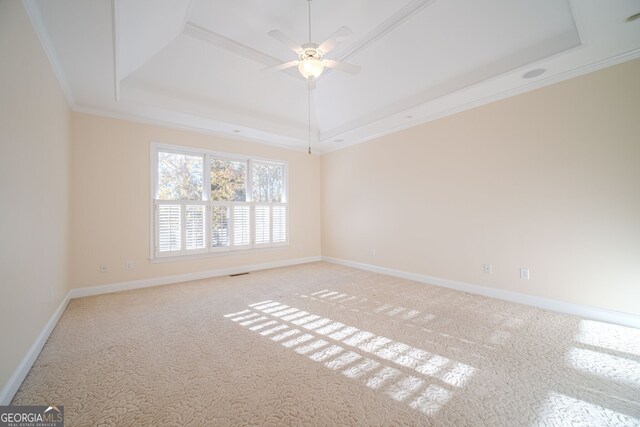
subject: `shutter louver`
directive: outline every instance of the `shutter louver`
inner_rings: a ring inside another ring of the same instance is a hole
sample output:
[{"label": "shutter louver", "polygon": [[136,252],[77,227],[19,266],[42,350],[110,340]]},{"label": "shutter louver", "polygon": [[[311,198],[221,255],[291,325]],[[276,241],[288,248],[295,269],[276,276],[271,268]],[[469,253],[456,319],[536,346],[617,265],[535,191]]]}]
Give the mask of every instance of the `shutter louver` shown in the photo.
[{"label": "shutter louver", "polygon": [[185,219],[186,233],[186,249],[188,250],[205,249],[205,205],[186,205]]},{"label": "shutter louver", "polygon": [[270,243],[270,207],[267,205],[255,205],[255,228],[256,232],[255,241],[256,244],[265,244]]},{"label": "shutter louver", "polygon": [[251,244],[250,223],[250,206],[246,205],[239,205],[237,206],[233,206],[233,242],[234,246],[245,246]]},{"label": "shutter louver", "polygon": [[157,206],[158,216],[158,252],[164,252],[177,251],[181,250],[181,206],[179,205],[162,204]]},{"label": "shutter louver", "polygon": [[287,230],[286,226],[287,220],[287,211],[286,206],[273,206],[272,211],[273,230],[273,234],[272,239],[273,243],[281,243],[287,241]]},{"label": "shutter louver", "polygon": [[230,243],[229,238],[229,207],[225,206],[214,206],[212,209],[211,248],[228,247]]}]

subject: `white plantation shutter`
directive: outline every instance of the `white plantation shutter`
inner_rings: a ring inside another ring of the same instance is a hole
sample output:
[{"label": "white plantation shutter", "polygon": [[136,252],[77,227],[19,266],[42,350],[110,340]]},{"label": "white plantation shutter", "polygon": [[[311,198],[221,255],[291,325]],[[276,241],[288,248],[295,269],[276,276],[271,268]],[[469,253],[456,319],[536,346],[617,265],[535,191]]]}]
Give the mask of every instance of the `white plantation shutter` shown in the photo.
[{"label": "white plantation shutter", "polygon": [[212,206],[211,225],[211,247],[214,248],[229,247],[230,243],[229,228],[229,206]]},{"label": "white plantation shutter", "polygon": [[250,205],[235,205],[233,208],[233,245],[237,247],[240,246],[246,246],[251,244],[250,221]]},{"label": "white plantation shutter", "polygon": [[282,243],[287,241],[287,210],[286,206],[280,205],[274,205],[272,208],[272,222],[273,226],[272,237],[272,243]]},{"label": "white plantation shutter", "polygon": [[255,244],[266,244],[270,243],[270,205],[255,205]]},{"label": "white plantation shutter", "polygon": [[187,250],[192,250],[205,249],[205,205],[186,205],[185,214],[185,224],[186,230],[185,237]]},{"label": "white plantation shutter", "polygon": [[158,252],[166,252],[181,251],[181,204],[161,204],[157,206],[157,238],[158,236],[157,248]]},{"label": "white plantation shutter", "polygon": [[288,216],[287,167],[286,162],[264,159],[258,159],[198,149],[152,143],[152,175],[150,256],[152,260],[162,258],[171,260],[198,254],[214,254],[221,251],[243,250],[288,245]]}]

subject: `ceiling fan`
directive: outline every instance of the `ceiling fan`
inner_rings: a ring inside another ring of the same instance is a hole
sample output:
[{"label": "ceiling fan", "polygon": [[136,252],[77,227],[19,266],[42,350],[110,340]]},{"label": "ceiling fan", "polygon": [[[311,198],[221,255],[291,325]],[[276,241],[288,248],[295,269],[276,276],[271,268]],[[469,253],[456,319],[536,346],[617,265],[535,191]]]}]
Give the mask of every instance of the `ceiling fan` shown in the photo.
[{"label": "ceiling fan", "polygon": [[320,44],[311,42],[311,0],[308,0],[309,32],[309,42],[301,45],[292,40],[289,36],[278,30],[272,30],[267,34],[282,43],[298,54],[298,59],[279,64],[263,69],[263,71],[282,71],[297,66],[300,73],[308,81],[310,90],[315,87],[315,81],[322,73],[325,67],[353,74],[357,74],[360,70],[359,66],[354,65],[325,58],[325,55],[342,42],[354,34],[352,30],[344,25],[340,28],[325,41]]}]

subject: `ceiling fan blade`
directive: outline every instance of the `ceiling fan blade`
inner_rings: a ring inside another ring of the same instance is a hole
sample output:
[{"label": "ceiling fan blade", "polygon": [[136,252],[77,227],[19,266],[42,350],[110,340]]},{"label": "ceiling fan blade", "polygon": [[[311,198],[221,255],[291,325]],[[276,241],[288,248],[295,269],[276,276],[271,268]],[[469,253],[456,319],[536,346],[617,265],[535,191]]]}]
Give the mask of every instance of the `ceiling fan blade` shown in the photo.
[{"label": "ceiling fan blade", "polygon": [[337,46],[337,45],[353,35],[353,31],[348,27],[344,26],[340,28],[318,47],[322,52],[327,53]]},{"label": "ceiling fan blade", "polygon": [[326,67],[345,72],[352,74],[359,74],[361,67],[356,65],[346,63],[328,59],[324,59],[323,63]]},{"label": "ceiling fan blade", "polygon": [[294,67],[298,65],[300,61],[296,60],[292,61],[291,61],[284,63],[279,64],[261,69],[261,71],[279,71]]},{"label": "ceiling fan blade", "polygon": [[299,44],[294,41],[288,36],[278,30],[273,30],[268,33],[269,37],[270,36],[284,44],[292,50],[297,53],[303,52],[303,48]]}]

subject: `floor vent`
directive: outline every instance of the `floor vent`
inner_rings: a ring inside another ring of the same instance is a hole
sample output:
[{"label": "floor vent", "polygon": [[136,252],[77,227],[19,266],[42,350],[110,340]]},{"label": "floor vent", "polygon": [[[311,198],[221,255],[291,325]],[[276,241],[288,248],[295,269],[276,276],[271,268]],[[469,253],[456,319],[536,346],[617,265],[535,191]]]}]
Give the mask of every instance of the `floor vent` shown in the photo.
[{"label": "floor vent", "polygon": [[232,274],[228,276],[230,277],[234,277],[243,275],[247,275],[250,273],[248,272],[244,272],[242,273]]}]

